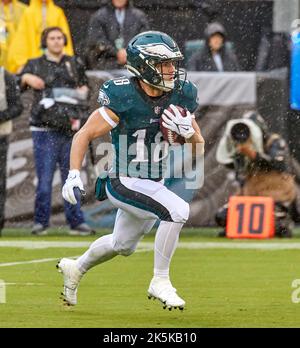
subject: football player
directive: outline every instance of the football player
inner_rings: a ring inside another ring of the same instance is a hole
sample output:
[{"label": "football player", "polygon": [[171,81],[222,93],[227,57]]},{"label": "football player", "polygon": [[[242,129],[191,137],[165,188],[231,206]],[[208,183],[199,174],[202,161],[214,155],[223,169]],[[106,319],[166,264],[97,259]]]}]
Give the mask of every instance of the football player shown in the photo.
[{"label": "football player", "polygon": [[[172,130],[192,144],[191,148],[194,154],[198,143],[203,148],[204,141],[199,128],[192,114],[197,107],[197,88],[187,80],[180,79],[179,63],[183,58],[178,46],[171,37],[162,32],[150,31],[135,36],[129,43],[127,49],[127,68],[135,77],[109,80],[102,85],[99,95],[100,108],[93,112],[84,126],[75,136],[72,144],[69,176],[64,185],[62,193],[65,200],[76,205],[74,187],[84,190],[80,175],[81,165],[90,141],[111,131],[112,143],[114,147],[115,161],[106,181],[106,194],[113,205],[118,208],[113,233],[101,237],[92,243],[88,250],[76,260],[64,258],[56,265],[64,277],[64,286],[63,297],[66,304],[73,305],[77,304],[77,289],[81,278],[91,268],[113,258],[118,255],[128,256],[134,252],[140,239],[151,230],[158,218],[160,223],[156,233],[154,245],[154,274],[148,289],[148,298],[158,298],[166,307],[184,309],[185,301],[178,295],[169,278],[169,268],[171,259],[177,245],[180,232],[189,215],[189,204],[164,186],[163,173],[163,157],[160,151],[153,151],[153,144],[158,144],[163,141],[159,121],[162,115],[165,128]],[[184,118],[175,105],[180,106],[188,111]]]}]

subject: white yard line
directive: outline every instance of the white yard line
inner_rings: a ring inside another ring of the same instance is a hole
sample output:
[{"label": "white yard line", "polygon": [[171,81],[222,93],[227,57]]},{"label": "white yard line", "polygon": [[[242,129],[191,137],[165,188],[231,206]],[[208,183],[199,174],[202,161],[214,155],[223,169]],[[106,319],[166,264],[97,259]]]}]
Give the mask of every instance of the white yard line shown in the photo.
[{"label": "white yard line", "polygon": [[[231,240],[233,241],[219,242],[180,242],[177,248],[188,249],[244,249],[271,250],[289,250],[293,249],[298,250],[300,249],[300,242],[287,242],[289,241],[276,242],[266,241],[268,242],[261,241],[257,241],[253,242],[248,240],[246,241],[241,241]],[[0,247],[12,248],[33,249],[62,248],[88,248],[92,241],[32,241],[21,240],[23,241],[0,241]],[[153,249],[153,242],[141,242],[138,246],[138,250],[141,249]]]},{"label": "white yard line", "polygon": [[[52,258],[38,259],[26,261],[22,261],[6,263],[0,263],[0,267],[4,267],[20,265],[28,264],[41,263],[56,261],[60,259],[62,257],[58,257],[56,258]],[[74,258],[78,257],[79,256],[74,256]],[[73,258],[72,256],[71,258]]]},{"label": "white yard line", "polygon": [[[227,242],[181,242],[178,246],[179,249],[233,249],[256,250],[269,250],[273,251],[278,250],[300,250],[300,243],[296,242],[295,243],[282,241],[284,242],[252,242],[246,241],[242,242],[238,241],[229,241]],[[0,241],[0,247],[12,248],[34,249],[57,248],[87,248],[92,242],[84,242],[76,241],[72,242],[46,241]],[[60,256],[56,258],[48,258],[5,263],[0,263],[0,267],[5,267],[30,264],[50,262],[59,260]],[[153,248],[153,242],[141,242],[138,247],[137,252],[141,253],[151,251]],[[75,258],[79,256],[73,256],[70,258]]]},{"label": "white yard line", "polygon": [[5,282],[6,287],[8,285],[14,285],[29,286],[42,286],[47,284],[43,283],[19,283],[9,282]]},{"label": "white yard line", "polygon": [[0,241],[0,248],[3,247],[21,248],[24,249],[36,249],[57,248],[84,248],[89,246],[92,242],[82,241],[40,241],[42,240],[36,241],[30,241],[23,240],[19,241]]}]

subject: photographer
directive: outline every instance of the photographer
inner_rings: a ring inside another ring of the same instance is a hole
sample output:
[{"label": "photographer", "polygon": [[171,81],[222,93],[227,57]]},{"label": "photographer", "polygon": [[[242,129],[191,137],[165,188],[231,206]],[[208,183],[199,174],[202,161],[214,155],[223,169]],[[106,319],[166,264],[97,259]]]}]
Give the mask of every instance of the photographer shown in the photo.
[{"label": "photographer", "polygon": [[[29,60],[21,73],[21,87],[30,86],[34,91],[34,98],[30,121],[34,150],[34,154],[38,183],[36,194],[34,225],[32,233],[37,235],[46,234],[46,230],[49,225],[49,221],[51,209],[51,194],[53,177],[57,163],[60,167],[62,183],[66,180],[68,174],[70,150],[73,135],[80,127],[82,110],[80,106],[87,97],[88,92],[87,81],[82,64],[74,57],[63,55],[64,48],[67,44],[67,38],[60,27],[49,27],[42,32],[41,45],[45,51],[44,55],[36,59]],[[70,234],[89,234],[93,232],[84,221],[83,213],[81,212],[79,203],[74,206],[68,203],[64,202],[66,218],[71,228]]]},{"label": "photographer", "polygon": [[[216,156],[218,162],[235,171],[236,180],[239,185],[239,189],[233,195],[254,196],[264,196],[273,197],[275,204],[275,235],[281,237],[292,237],[292,223],[291,214],[296,196],[296,189],[294,177],[292,170],[291,162],[286,143],[278,134],[268,132],[267,126],[261,116],[255,112],[247,112],[243,118],[229,121],[226,126],[225,133],[218,146]],[[225,228],[227,215],[227,204],[216,213],[216,220],[219,225]],[[226,235],[223,231],[219,236]]]}]

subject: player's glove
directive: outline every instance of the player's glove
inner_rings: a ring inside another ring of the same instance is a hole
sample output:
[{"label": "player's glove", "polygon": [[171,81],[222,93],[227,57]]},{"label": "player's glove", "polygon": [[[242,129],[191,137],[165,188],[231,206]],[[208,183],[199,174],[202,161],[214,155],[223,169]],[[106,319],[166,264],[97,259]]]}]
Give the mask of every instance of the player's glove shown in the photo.
[{"label": "player's glove", "polygon": [[77,201],[74,192],[74,187],[78,187],[82,194],[84,195],[85,193],[82,181],[80,177],[80,173],[79,170],[75,169],[69,171],[68,177],[62,189],[62,195],[65,200],[70,203],[74,205],[78,202]]},{"label": "player's glove", "polygon": [[164,110],[162,115],[163,121],[162,123],[164,127],[173,131],[179,135],[187,139],[191,138],[195,132],[195,131],[192,125],[192,121],[193,117],[191,113],[187,110],[186,113],[187,113],[185,117],[181,115],[180,111],[172,104],[171,103],[170,108],[173,110],[174,114],[169,111],[166,109]]}]

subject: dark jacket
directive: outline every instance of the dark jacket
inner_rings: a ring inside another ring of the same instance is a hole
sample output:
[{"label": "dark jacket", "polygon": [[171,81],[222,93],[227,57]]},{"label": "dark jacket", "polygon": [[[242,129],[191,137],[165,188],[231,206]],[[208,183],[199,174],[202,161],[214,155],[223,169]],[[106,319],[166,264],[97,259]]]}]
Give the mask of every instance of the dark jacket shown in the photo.
[{"label": "dark jacket", "polygon": [[20,97],[20,91],[18,85],[17,85],[14,77],[6,71],[4,73],[5,86],[6,94],[7,105],[7,109],[3,111],[0,111],[0,126],[2,122],[3,122],[14,119],[20,115],[23,109],[23,108]]},{"label": "dark jacket", "polygon": [[[45,111],[44,107],[39,102],[44,98],[53,98],[53,88],[68,88],[75,89],[88,83],[85,74],[84,66],[78,58],[64,55],[59,63],[47,59],[46,55],[42,56],[28,61],[21,73],[20,78],[24,73],[29,73],[40,77],[44,81],[46,86],[44,90],[34,90],[34,99],[31,111],[30,125],[40,127],[56,128],[55,122],[60,120],[68,125],[70,125],[69,118],[79,118],[79,107],[66,105],[64,107],[59,102]],[[52,125],[48,118],[51,118],[54,122]]]},{"label": "dark jacket", "polygon": [[256,65],[256,71],[268,71],[284,67],[289,67],[290,63],[290,59],[289,38],[288,34],[284,33],[265,33],[262,37],[258,50],[257,60]]},{"label": "dark jacket", "polygon": [[225,29],[219,22],[215,22],[208,25],[205,31],[205,40],[206,38],[205,46],[198,52],[194,53],[190,59],[188,66],[188,70],[193,71],[218,71],[217,67],[214,60],[208,43],[211,36],[217,33],[221,34],[224,38],[224,42],[223,46],[220,50],[219,53],[221,57],[224,71],[236,71],[240,70],[236,55],[235,54],[232,49],[230,49],[228,45],[225,44],[227,39],[227,35]]},{"label": "dark jacket", "polygon": [[111,4],[109,4],[104,7],[100,8],[97,12],[93,14],[89,22],[88,29],[88,33],[86,49],[86,59],[88,68],[100,70],[111,69],[119,69],[122,67],[117,63],[116,54],[117,50],[116,45],[116,40],[122,38],[118,41],[123,41],[122,48],[126,48],[130,39],[139,33],[149,29],[148,21],[145,14],[141,10],[137,9],[130,4],[127,6],[123,28],[120,27],[115,15],[115,9]]}]

